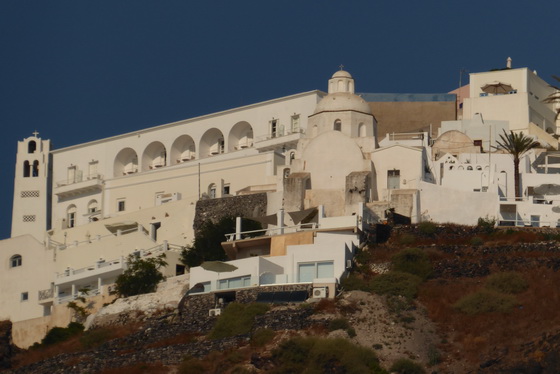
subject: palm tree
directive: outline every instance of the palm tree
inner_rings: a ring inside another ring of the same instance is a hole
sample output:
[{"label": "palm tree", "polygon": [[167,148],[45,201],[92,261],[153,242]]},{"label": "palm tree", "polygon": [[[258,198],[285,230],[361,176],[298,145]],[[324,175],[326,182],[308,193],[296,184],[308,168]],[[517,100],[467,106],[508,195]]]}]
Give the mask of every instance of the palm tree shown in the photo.
[{"label": "palm tree", "polygon": [[[560,87],[554,86],[555,85],[550,85],[550,87],[554,88],[556,92],[554,92],[547,97],[547,98],[543,100],[544,103],[548,103],[552,104],[556,103],[560,103]],[[556,113],[555,120],[559,118],[560,116],[560,108],[556,108]],[[553,75],[552,77],[556,80],[560,82],[560,77]]]},{"label": "palm tree", "polygon": [[500,140],[496,140],[498,146],[494,148],[506,151],[513,156],[514,168],[515,195],[516,199],[520,197],[520,181],[519,166],[520,158],[528,151],[534,148],[540,147],[540,143],[532,138],[524,135],[523,132],[517,133],[510,131],[508,134],[504,129],[504,134],[500,134]]}]

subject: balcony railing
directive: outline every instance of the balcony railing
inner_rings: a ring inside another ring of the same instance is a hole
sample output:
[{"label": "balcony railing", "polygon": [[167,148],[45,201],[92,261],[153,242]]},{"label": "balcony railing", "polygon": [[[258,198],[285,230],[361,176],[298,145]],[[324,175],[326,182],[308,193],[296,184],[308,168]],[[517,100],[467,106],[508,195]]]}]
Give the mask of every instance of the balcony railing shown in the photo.
[{"label": "balcony railing", "polygon": [[84,179],[84,176],[80,173],[78,173],[72,178],[56,182],[56,187],[61,187],[66,186],[91,180],[101,180],[103,179],[103,175],[96,173],[97,174],[86,175]]}]

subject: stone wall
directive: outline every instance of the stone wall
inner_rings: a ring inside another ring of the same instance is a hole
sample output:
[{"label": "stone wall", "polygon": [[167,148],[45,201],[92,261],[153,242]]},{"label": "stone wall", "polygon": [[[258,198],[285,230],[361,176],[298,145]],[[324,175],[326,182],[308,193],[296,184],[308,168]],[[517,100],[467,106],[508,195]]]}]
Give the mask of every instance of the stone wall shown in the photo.
[{"label": "stone wall", "polygon": [[204,221],[210,220],[214,223],[225,217],[236,217],[238,216],[246,218],[266,216],[267,210],[267,197],[266,193],[256,193],[256,194],[233,196],[220,198],[199,200],[196,205],[196,210],[193,224],[193,228],[196,233]]},{"label": "stone wall", "polygon": [[[201,331],[205,331],[210,324],[209,319],[214,320],[209,315],[209,310],[216,307],[216,298],[217,293],[208,293],[199,295],[186,295],[181,301],[179,305],[179,314],[184,322],[192,325],[193,330]],[[312,289],[312,285],[308,284],[292,284],[288,285],[283,285],[265,286],[235,290],[235,301],[242,303],[249,303],[255,301],[259,292],[299,291],[306,290],[311,295]],[[223,291],[228,293],[228,290]]]}]

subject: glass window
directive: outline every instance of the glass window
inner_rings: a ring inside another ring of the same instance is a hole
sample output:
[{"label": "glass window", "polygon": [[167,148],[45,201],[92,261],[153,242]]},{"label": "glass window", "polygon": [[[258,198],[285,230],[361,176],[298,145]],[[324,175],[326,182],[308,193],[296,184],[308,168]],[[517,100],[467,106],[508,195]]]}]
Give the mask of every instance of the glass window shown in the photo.
[{"label": "glass window", "polygon": [[123,198],[122,200],[118,200],[117,203],[117,211],[121,212],[124,211],[125,211],[125,201]]},{"label": "glass window", "polygon": [[21,295],[21,301],[27,301],[29,299],[28,294],[28,292],[22,292]]},{"label": "glass window", "polygon": [[316,278],[330,278],[334,277],[334,261],[322,261],[324,262],[300,263],[298,266],[298,276],[299,282],[312,282]]},{"label": "glass window", "polygon": [[298,277],[300,282],[312,282],[315,277],[315,263],[308,263],[304,264],[299,264],[299,277]]},{"label": "glass window", "polygon": [[317,278],[330,278],[334,277],[334,263],[332,262],[319,262],[321,263],[317,263]]},{"label": "glass window", "polygon": [[22,256],[20,255],[15,255],[10,258],[10,267],[17,267],[22,266]]}]

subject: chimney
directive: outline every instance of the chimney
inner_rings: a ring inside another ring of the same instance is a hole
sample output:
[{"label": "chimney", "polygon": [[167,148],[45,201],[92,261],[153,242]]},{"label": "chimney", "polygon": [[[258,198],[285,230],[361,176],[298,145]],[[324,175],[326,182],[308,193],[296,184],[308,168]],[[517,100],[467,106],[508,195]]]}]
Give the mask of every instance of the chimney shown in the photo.
[{"label": "chimney", "polygon": [[508,56],[506,66],[507,69],[511,69],[512,60],[510,56],[509,58]]}]

